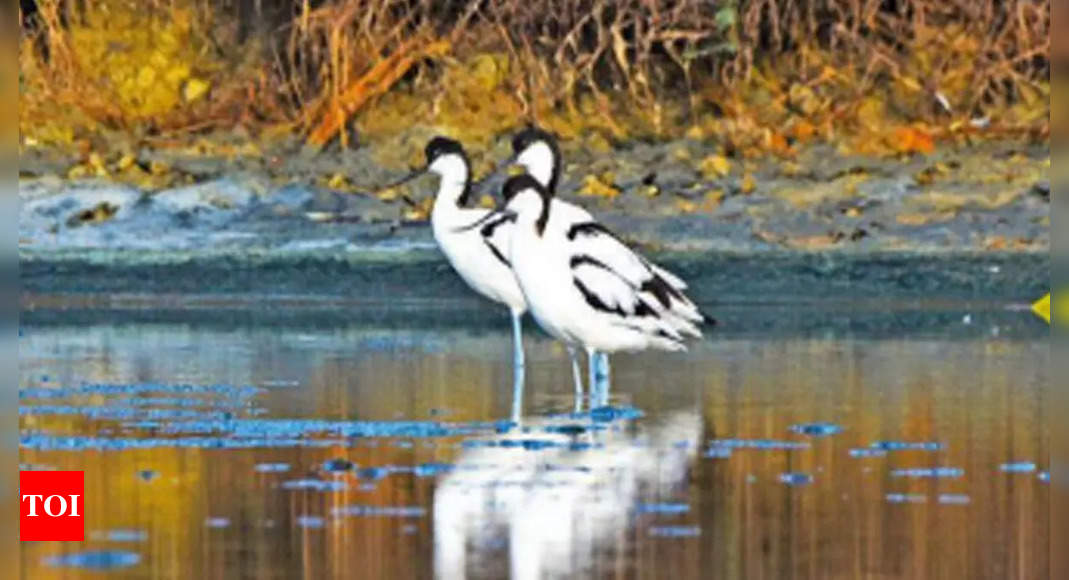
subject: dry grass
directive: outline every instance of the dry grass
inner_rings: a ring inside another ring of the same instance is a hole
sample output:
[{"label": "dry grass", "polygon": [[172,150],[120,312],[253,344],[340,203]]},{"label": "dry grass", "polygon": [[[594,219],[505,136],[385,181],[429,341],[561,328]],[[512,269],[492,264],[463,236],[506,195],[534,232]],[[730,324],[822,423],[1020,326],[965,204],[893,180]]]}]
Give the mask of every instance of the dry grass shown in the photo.
[{"label": "dry grass", "polygon": [[[482,140],[526,122],[540,122],[571,136],[595,134],[605,138],[725,135],[730,148],[783,151],[792,141],[887,130],[889,142],[906,140],[922,151],[928,139],[969,132],[978,125],[1001,130],[1045,130],[1049,99],[1050,6],[1048,0],[594,0],[519,0],[500,2],[437,0],[265,0],[255,4],[271,14],[241,12],[247,1],[164,0],[38,0],[36,14],[25,16],[20,53],[23,133],[41,141],[63,141],[80,131],[109,130],[173,133],[239,126],[299,131],[318,147],[337,137],[348,146],[350,121],[368,136],[387,135],[413,123],[442,127]],[[258,34],[241,34],[250,20],[263,23]],[[897,119],[889,131],[880,119]]]}]

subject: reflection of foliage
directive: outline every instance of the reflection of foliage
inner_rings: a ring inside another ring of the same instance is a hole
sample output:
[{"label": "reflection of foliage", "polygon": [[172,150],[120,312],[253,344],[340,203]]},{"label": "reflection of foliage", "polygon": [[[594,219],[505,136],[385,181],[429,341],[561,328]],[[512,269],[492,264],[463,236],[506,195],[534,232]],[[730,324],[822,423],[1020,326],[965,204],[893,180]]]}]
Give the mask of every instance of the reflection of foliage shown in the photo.
[{"label": "reflection of foliage", "polygon": [[792,142],[856,135],[867,148],[906,153],[927,152],[935,139],[980,133],[1039,128],[1045,137],[1049,92],[1049,3],[1020,0],[719,0],[714,2],[535,0],[503,2],[405,2],[398,0],[266,0],[256,5],[283,20],[238,43],[237,28],[249,28],[245,19],[271,20],[267,14],[236,14],[229,3],[99,1],[39,0],[37,13],[24,30],[21,63],[26,116],[46,117],[51,123],[22,123],[37,140],[70,140],[73,128],[150,126],[159,129],[197,129],[240,125],[301,131],[317,146],[338,135],[347,144],[349,119],[370,136],[392,135],[413,124],[449,129],[478,143],[526,121],[538,121],[567,136],[610,138],[683,135],[720,138],[730,150],[789,154]]}]

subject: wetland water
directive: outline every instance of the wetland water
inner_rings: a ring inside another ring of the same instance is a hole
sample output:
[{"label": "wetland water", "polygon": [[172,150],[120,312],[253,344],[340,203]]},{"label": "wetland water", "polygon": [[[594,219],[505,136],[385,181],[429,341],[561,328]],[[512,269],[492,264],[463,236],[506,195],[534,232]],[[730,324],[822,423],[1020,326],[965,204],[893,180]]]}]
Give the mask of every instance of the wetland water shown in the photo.
[{"label": "wetland water", "polygon": [[19,340],[21,468],[85,470],[86,543],[21,543],[22,577],[239,578],[454,578],[545,577],[1035,579],[1048,578],[1048,327],[1028,314],[999,304],[827,309],[800,307],[714,309],[724,324],[685,353],[614,356],[612,409],[571,417],[570,370],[564,352],[527,322],[528,382],[523,429],[507,429],[511,400],[510,336],[505,313],[468,307],[364,312],[358,307],[245,305],[206,309],[108,309],[54,303],[24,312]]}]

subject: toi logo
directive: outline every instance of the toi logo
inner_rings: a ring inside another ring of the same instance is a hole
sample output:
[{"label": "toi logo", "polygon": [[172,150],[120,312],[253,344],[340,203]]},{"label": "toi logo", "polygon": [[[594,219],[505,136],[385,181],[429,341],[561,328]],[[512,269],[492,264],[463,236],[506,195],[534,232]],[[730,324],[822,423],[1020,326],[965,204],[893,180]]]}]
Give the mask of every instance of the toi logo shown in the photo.
[{"label": "toi logo", "polygon": [[84,541],[84,471],[20,471],[20,541]]}]

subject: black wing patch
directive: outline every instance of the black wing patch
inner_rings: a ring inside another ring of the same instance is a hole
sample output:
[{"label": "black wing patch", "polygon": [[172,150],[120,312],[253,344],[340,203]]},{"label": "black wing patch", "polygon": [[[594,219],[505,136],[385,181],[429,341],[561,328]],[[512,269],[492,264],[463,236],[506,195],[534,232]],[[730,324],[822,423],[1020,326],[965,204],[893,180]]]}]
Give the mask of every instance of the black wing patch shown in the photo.
[{"label": "black wing patch", "polygon": [[587,235],[604,234],[614,238],[616,237],[608,228],[597,222],[582,222],[571,225],[566,235],[569,240],[574,241],[580,235]]},{"label": "black wing patch", "polygon": [[468,231],[488,225],[488,222],[495,221],[499,218],[510,221],[515,219],[514,215],[497,210],[495,210],[485,215],[474,222],[465,226],[460,226],[453,229],[454,232],[459,233]]},{"label": "black wing patch", "polygon": [[[620,305],[612,307],[606,304],[580,280],[573,276],[573,283],[583,296],[588,305],[596,310],[617,315],[625,318],[629,316]],[[572,257],[570,266],[574,268],[579,265],[586,264],[601,268],[615,275],[617,274],[603,263],[589,256],[581,255]],[[636,298],[633,315],[639,317],[658,316],[656,311],[640,298]]]},{"label": "black wing patch", "polygon": [[[670,285],[662,278],[650,271],[652,277],[644,281],[637,289],[641,292],[647,292],[656,298],[663,308],[670,309],[673,298],[683,303],[684,299],[681,293]],[[615,275],[623,281],[634,288],[633,284],[603,262],[589,255],[580,254],[572,257],[569,264],[572,269],[585,264],[600,268]],[[648,310],[650,315],[656,315],[644,301],[640,300],[635,313],[641,316]]]},{"label": "black wing patch", "polygon": [[485,239],[493,236],[495,230],[502,225],[515,220],[515,216],[512,214],[500,214],[497,218],[486,222],[481,228],[480,233]]},{"label": "black wing patch", "polygon": [[506,266],[511,268],[511,265],[509,261],[499,249],[492,243],[487,239],[484,238],[484,242],[491,251],[497,260],[501,262]]},{"label": "black wing patch", "polygon": [[622,317],[626,317],[626,314],[620,306],[610,307],[606,304],[595,294],[588,289],[586,285],[582,283],[579,279],[573,277],[573,283],[583,296],[588,305],[596,310],[615,314]]},{"label": "black wing patch", "polygon": [[641,284],[640,290],[652,294],[661,304],[665,308],[671,308],[671,303],[673,298],[680,302],[685,302],[684,298],[681,293],[659,276],[655,274]]}]

